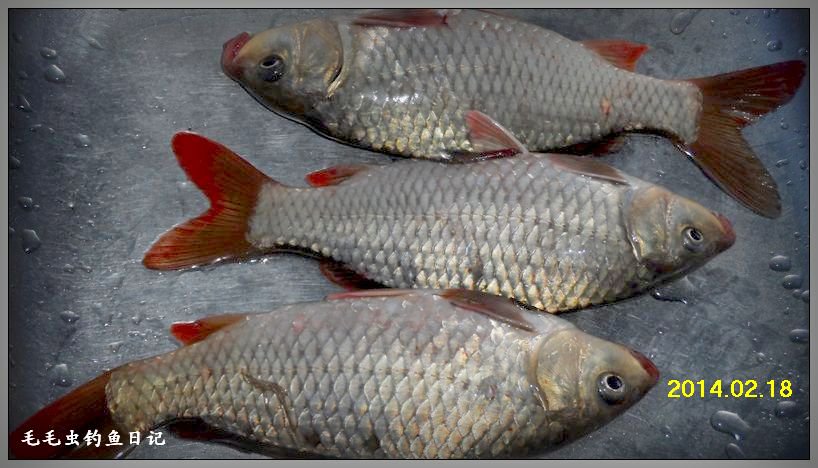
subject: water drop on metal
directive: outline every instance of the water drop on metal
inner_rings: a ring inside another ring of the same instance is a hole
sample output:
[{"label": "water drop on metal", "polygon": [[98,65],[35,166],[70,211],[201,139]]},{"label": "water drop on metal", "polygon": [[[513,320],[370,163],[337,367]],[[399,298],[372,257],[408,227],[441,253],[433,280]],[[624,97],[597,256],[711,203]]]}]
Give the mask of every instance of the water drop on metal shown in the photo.
[{"label": "water drop on metal", "polygon": [[769,267],[774,271],[789,271],[792,265],[789,257],[782,255],[777,255],[772,257],[769,263]]},{"label": "water drop on metal", "polygon": [[803,344],[809,342],[809,330],[805,329],[793,329],[789,334],[789,338],[791,342],[796,343]]},{"label": "water drop on metal", "polygon": [[686,10],[676,14],[671,20],[670,29],[673,34],[682,34],[690,24],[695,16],[701,11],[697,9],[692,9],[690,10]]},{"label": "water drop on metal", "polygon": [[28,78],[28,74],[27,72],[23,70],[19,70],[17,74],[18,77],[22,80],[27,80]]},{"label": "water drop on metal", "polygon": [[782,281],[782,286],[786,289],[795,289],[800,287],[802,283],[802,277],[797,274],[791,274],[785,276]]},{"label": "water drop on metal", "polygon": [[121,347],[124,343],[123,341],[116,341],[118,342],[113,342],[109,344],[109,347],[112,353],[118,353]]},{"label": "water drop on metal", "polygon": [[44,74],[46,79],[50,82],[57,83],[62,83],[66,81],[66,77],[63,71],[57,66],[52,64],[46,68]]},{"label": "water drop on metal", "polygon": [[789,128],[789,126],[786,122],[782,120],[780,123],[780,128],[785,130]]},{"label": "water drop on metal", "polygon": [[809,290],[807,289],[801,293],[800,297],[804,302],[808,303],[809,301]]},{"label": "water drop on metal", "polygon": [[732,435],[737,440],[742,440],[750,429],[750,427],[740,416],[735,413],[723,410],[719,410],[711,416],[710,421],[712,427],[718,431]]},{"label": "water drop on metal", "polygon": [[50,59],[55,59],[58,55],[56,50],[49,48],[45,47],[41,47],[43,48],[40,48],[40,54],[43,58]]},{"label": "water drop on metal", "polygon": [[738,9],[730,9],[729,12],[730,14],[735,16],[739,14],[740,12],[740,10]]},{"label": "water drop on metal", "polygon": [[41,241],[35,231],[30,229],[23,229],[22,232],[22,246],[25,253],[31,253],[38,249],[41,245]]},{"label": "water drop on metal", "polygon": [[777,51],[781,49],[783,45],[782,41],[777,39],[775,40],[771,40],[767,42],[766,46],[769,51]]},{"label": "water drop on metal", "polygon": [[726,446],[725,450],[727,457],[731,459],[742,459],[746,458],[746,456],[742,449],[738,445],[734,443],[730,443]]},{"label": "water drop on metal", "polygon": [[17,200],[19,205],[24,209],[26,210],[30,210],[34,207],[34,203],[32,198],[28,197],[19,197]]},{"label": "water drop on metal", "polygon": [[56,364],[52,369],[52,382],[56,385],[64,387],[70,387],[72,384],[70,377],[69,372],[67,364]]},{"label": "water drop on metal", "polygon": [[70,310],[66,310],[60,313],[60,318],[67,323],[73,323],[79,320],[80,316],[76,313]]},{"label": "water drop on metal", "polygon": [[15,107],[25,112],[32,112],[31,106],[29,102],[25,96],[19,93],[16,98]]},{"label": "water drop on metal", "polygon": [[104,48],[99,41],[95,38],[91,37],[87,37],[86,40],[89,45],[93,48],[100,50],[104,50]]},{"label": "water drop on metal", "polygon": [[762,12],[762,16],[765,18],[769,18],[770,16],[770,11],[768,9],[764,9]]},{"label": "water drop on metal", "polygon": [[783,159],[776,161],[775,166],[778,167],[782,167],[789,164],[789,160],[787,159]]},{"label": "water drop on metal", "polygon": [[84,148],[87,147],[91,146],[91,141],[88,135],[83,134],[79,133],[74,138],[75,146]]},{"label": "water drop on metal", "polygon": [[800,47],[797,52],[799,56],[807,56],[809,55],[809,51],[807,47]]},{"label": "water drop on metal", "polygon": [[775,416],[781,418],[789,418],[797,416],[800,412],[796,403],[792,401],[784,400],[786,401],[780,401],[776,406],[774,412]]}]

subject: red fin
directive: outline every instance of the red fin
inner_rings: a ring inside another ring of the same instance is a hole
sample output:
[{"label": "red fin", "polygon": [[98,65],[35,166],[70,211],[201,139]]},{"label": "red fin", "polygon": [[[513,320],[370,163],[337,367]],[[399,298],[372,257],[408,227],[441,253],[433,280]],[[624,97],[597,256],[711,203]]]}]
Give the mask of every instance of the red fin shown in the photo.
[{"label": "red fin", "polygon": [[512,133],[503,127],[493,119],[479,111],[472,110],[467,112],[465,116],[465,121],[469,131],[469,138],[474,148],[479,153],[486,155],[494,152],[505,155],[510,151],[517,153],[526,153],[527,150]]},{"label": "red fin", "polygon": [[326,296],[325,300],[336,300],[356,298],[379,297],[390,297],[403,296],[409,294],[419,294],[424,291],[429,292],[429,290],[401,289],[382,288],[380,289],[369,290],[351,291],[331,294]]},{"label": "red fin", "polygon": [[587,40],[581,42],[585,47],[595,52],[608,62],[620,68],[630,71],[635,71],[636,64],[639,59],[648,49],[647,45],[621,40]]},{"label": "red fin", "polygon": [[726,192],[750,209],[766,217],[777,218],[781,211],[780,199],[775,181],[741,135],[741,128],[754,121],[760,116],[772,111],[790,100],[797,90],[805,73],[806,65],[801,61],[789,61],[715,76],[689,80],[700,88],[703,98],[698,139],[690,145],[679,144],[707,176]]},{"label": "red fin", "polygon": [[[105,447],[110,430],[116,430],[122,435],[128,432],[116,427],[108,408],[105,388],[110,379],[109,371],[84,384],[37,412],[10,434],[9,439],[10,452],[20,459],[75,458],[113,458],[130,448],[126,438],[124,446]],[[79,435],[78,441],[83,445],[83,438],[88,430],[98,430],[102,440],[101,447],[65,445],[65,436],[72,430]],[[33,431],[32,436],[41,442],[33,447],[22,441],[27,431]],[[45,442],[46,432],[52,431],[57,441],[62,441],[61,445],[53,446]]]},{"label": "red fin", "polygon": [[555,152],[578,155],[583,155],[604,156],[618,151],[625,145],[625,137],[622,135],[616,135],[599,140],[590,142],[578,143],[570,146],[557,149]]},{"label": "red fin", "polygon": [[486,315],[494,319],[526,331],[535,332],[536,328],[525,316],[524,310],[512,300],[508,298],[472,290],[458,289],[450,289],[439,292],[438,295],[450,301],[454,305],[472,311]]},{"label": "red fin", "polygon": [[323,187],[337,185],[367,168],[365,165],[337,165],[312,172],[306,175],[305,179],[310,186],[315,187]]},{"label": "red fin", "polygon": [[438,27],[447,25],[447,15],[439,11],[432,9],[396,9],[394,10],[383,10],[370,13],[359,17],[354,20],[353,24],[361,26],[387,27],[400,28],[423,27]]},{"label": "red fin", "polygon": [[556,166],[560,169],[593,178],[608,181],[617,184],[629,184],[626,176],[614,167],[594,159],[583,157],[558,154],[548,154],[546,157]]},{"label": "red fin", "polygon": [[272,181],[250,164],[224,146],[195,133],[180,132],[173,137],[172,146],[180,165],[191,179],[209,198],[211,206],[207,212],[172,229],[161,236],[152,246],[143,259],[143,265],[153,269],[177,269],[209,263],[219,260],[245,256],[255,249],[246,239],[249,219],[255,207],[257,197],[262,185]]},{"label": "red fin", "polygon": [[206,338],[213,333],[225,327],[246,319],[248,314],[224,314],[207,317],[191,322],[177,322],[171,325],[171,332],[175,338],[185,345],[193,344]]},{"label": "red fin", "polygon": [[375,282],[352,270],[342,263],[329,259],[323,259],[320,264],[320,270],[325,277],[330,281],[350,291],[386,288],[382,284]]}]

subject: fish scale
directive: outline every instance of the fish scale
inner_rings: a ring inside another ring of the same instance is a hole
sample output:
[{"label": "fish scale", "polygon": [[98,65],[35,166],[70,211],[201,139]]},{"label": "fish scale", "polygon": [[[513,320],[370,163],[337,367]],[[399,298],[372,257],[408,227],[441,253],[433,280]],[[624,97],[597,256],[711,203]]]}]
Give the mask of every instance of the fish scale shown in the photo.
[{"label": "fish scale", "polygon": [[[256,247],[296,246],[329,256],[371,279],[392,287],[470,287],[508,296],[538,308],[554,312],[613,300],[633,293],[632,281],[646,288],[656,276],[635,260],[623,223],[622,209],[631,188],[592,179],[555,168],[546,158],[530,155],[466,165],[448,166],[430,162],[414,163],[401,162],[369,169],[342,184],[322,190],[290,188],[271,183],[262,190],[248,237]],[[509,174],[517,174],[519,185],[506,183]]]}]

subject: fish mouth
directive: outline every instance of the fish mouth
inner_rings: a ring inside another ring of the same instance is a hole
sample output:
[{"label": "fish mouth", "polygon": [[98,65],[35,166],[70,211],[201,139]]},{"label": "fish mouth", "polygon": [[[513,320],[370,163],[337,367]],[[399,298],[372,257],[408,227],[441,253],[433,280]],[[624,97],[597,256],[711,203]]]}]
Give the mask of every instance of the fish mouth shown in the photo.
[{"label": "fish mouth", "polygon": [[717,213],[713,213],[715,217],[719,220],[724,235],[723,236],[718,244],[721,251],[725,250],[734,244],[736,239],[736,235],[731,223],[724,215]]},{"label": "fish mouth", "polygon": [[250,39],[251,35],[247,32],[242,32],[224,43],[221,61],[222,67],[225,73],[232,78],[238,79],[241,70],[239,66],[235,63],[235,59],[242,48]]},{"label": "fish mouth", "polygon": [[658,370],[651,360],[644,355],[634,350],[630,349],[628,350],[632,355],[641,365],[651,379],[651,387],[655,385],[658,381],[659,377],[659,372]]}]

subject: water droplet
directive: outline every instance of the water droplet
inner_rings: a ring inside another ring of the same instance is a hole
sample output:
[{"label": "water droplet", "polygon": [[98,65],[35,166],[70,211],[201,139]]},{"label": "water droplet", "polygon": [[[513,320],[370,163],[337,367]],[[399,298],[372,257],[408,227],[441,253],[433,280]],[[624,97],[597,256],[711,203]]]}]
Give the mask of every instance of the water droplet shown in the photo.
[{"label": "water droplet", "polygon": [[770,16],[770,11],[768,9],[764,9],[762,12],[763,17],[765,18],[769,18]]},{"label": "water droplet", "polygon": [[782,285],[785,289],[795,289],[800,287],[802,283],[802,277],[797,274],[791,274],[787,275],[783,278]]},{"label": "water droplet", "polygon": [[56,385],[64,387],[69,387],[72,385],[67,364],[58,364],[53,367],[51,371],[52,377],[52,382]]},{"label": "water droplet", "polygon": [[23,229],[22,232],[22,246],[25,253],[31,253],[36,250],[41,246],[41,241],[35,231],[30,229]]},{"label": "water droplet", "polygon": [[23,42],[23,38],[21,34],[17,33],[13,33],[12,37],[17,43],[21,43]]},{"label": "water droplet", "polygon": [[776,8],[771,8],[770,10],[772,14],[776,14],[778,13],[778,9]]},{"label": "water droplet", "polygon": [[19,70],[17,74],[18,77],[22,80],[27,80],[28,78],[28,74],[27,72],[23,70]]},{"label": "water droplet", "polygon": [[117,341],[109,344],[109,347],[112,353],[118,353],[121,347],[124,343],[123,341]]},{"label": "water droplet", "polygon": [[776,167],[782,167],[789,164],[789,160],[787,159],[780,159],[782,160],[778,160],[775,164]]},{"label": "water droplet", "polygon": [[665,438],[670,438],[672,434],[671,428],[667,425],[663,425],[665,426],[662,426],[661,431]]},{"label": "water droplet", "polygon": [[803,301],[808,303],[809,301],[809,290],[807,289],[801,293],[800,297]]},{"label": "water droplet", "polygon": [[782,255],[777,255],[772,257],[769,263],[770,270],[778,271],[789,271],[791,268],[791,261],[789,257]]},{"label": "water droplet", "polygon": [[742,459],[746,458],[746,456],[742,449],[738,445],[734,443],[729,443],[725,449],[727,457],[731,459]]},{"label": "water droplet", "polygon": [[49,59],[53,59],[57,57],[57,51],[53,49],[45,47],[41,47],[43,48],[40,48],[40,55],[44,58]]},{"label": "water droplet", "polygon": [[740,10],[738,9],[730,9],[729,12],[732,15],[738,15],[740,12]]},{"label": "water droplet", "polygon": [[751,24],[753,22],[753,18],[749,16],[746,16],[744,20],[745,23],[747,24]]},{"label": "water droplet", "polygon": [[23,209],[28,210],[32,209],[34,205],[33,199],[29,197],[19,197],[17,200],[19,205],[23,208]]},{"label": "water droplet", "polygon": [[694,17],[699,13],[699,9],[693,9],[689,10],[686,10],[676,14],[672,19],[670,24],[670,28],[671,32],[675,34],[679,34],[683,33],[690,24]]},{"label": "water droplet", "polygon": [[83,134],[79,133],[74,138],[75,146],[80,147],[87,147],[91,146],[91,141],[88,135]]},{"label": "water droplet", "polygon": [[775,416],[781,418],[789,418],[797,416],[800,412],[796,403],[792,401],[780,401],[776,406],[774,412]]},{"label": "water droplet", "polygon": [[141,322],[143,318],[142,314],[141,313],[137,313],[137,314],[131,317],[132,323],[136,324],[134,325],[139,325]]},{"label": "water droplet", "polygon": [[60,313],[60,318],[67,323],[73,323],[79,320],[80,316],[76,313],[70,310],[66,310]]},{"label": "water droplet", "polygon": [[716,23],[714,19],[711,19],[710,22],[711,26],[714,25],[716,24],[714,23]]},{"label": "water droplet", "polygon": [[799,141],[797,144],[797,147],[800,148],[804,148],[805,144],[803,141]]},{"label": "water droplet", "polygon": [[799,56],[807,56],[809,55],[809,51],[807,47],[800,47],[797,52]]},{"label": "water droplet", "polygon": [[786,122],[782,120],[780,123],[780,128],[785,130],[789,128],[789,126]]},{"label": "water droplet", "polygon": [[100,50],[104,50],[104,48],[96,38],[90,37],[86,37],[86,40],[89,45],[94,48]]},{"label": "water droplet", "polygon": [[809,343],[809,331],[806,329],[793,329],[789,334],[789,338],[791,342],[796,343]]},{"label": "water droplet", "polygon": [[75,203],[73,201],[69,201],[67,204],[68,208],[72,209],[72,211],[75,207]]},{"label": "water droplet", "polygon": [[64,72],[57,66],[52,64],[46,68],[44,73],[46,80],[55,83],[63,83],[66,79]]},{"label": "water droplet", "polygon": [[782,41],[777,39],[775,40],[771,40],[767,42],[766,46],[769,51],[777,51],[781,49],[783,45]]},{"label": "water droplet", "polygon": [[737,440],[742,440],[747,432],[750,430],[750,426],[738,415],[735,413],[723,410],[719,410],[711,416],[710,421],[712,427],[718,431],[732,435]]},{"label": "water droplet", "polygon": [[32,112],[32,109],[30,103],[27,99],[23,94],[18,94],[16,97],[15,107],[25,112]]},{"label": "water droplet", "polygon": [[808,167],[807,162],[804,160],[800,160],[799,162],[799,166],[802,170],[806,170]]},{"label": "water droplet", "polygon": [[723,32],[721,36],[723,38],[727,38],[728,36],[726,32]]},{"label": "water droplet", "polygon": [[65,264],[63,267],[63,271],[67,273],[73,273],[75,272],[75,268],[73,265],[69,264]]},{"label": "water droplet", "polygon": [[794,298],[800,298],[803,291],[800,289],[793,289],[791,293]]},{"label": "water droplet", "polygon": [[13,227],[9,227],[9,236],[13,236],[15,233],[15,229]]},{"label": "water droplet", "polygon": [[13,156],[9,156],[9,169],[12,170],[18,169],[22,166],[20,160]]}]

